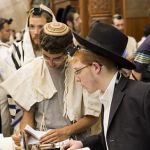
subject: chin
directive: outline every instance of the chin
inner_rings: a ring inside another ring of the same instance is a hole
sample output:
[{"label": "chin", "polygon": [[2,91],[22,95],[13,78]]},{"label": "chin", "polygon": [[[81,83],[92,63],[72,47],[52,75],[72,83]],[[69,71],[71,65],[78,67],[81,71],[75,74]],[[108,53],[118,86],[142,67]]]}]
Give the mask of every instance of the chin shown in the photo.
[{"label": "chin", "polygon": [[39,38],[34,38],[32,39],[34,44],[37,45],[39,45],[40,41]]},{"label": "chin", "polygon": [[84,89],[85,88],[89,93],[93,93],[95,91],[82,85]]},{"label": "chin", "polygon": [[39,41],[34,41],[35,46],[36,45],[39,45]]},{"label": "chin", "polygon": [[57,65],[50,66],[52,65],[47,64],[49,68],[54,69],[59,69],[61,67],[59,66],[55,66]]},{"label": "chin", "polygon": [[87,92],[92,93],[96,92],[96,90],[95,90],[91,90]]},{"label": "chin", "polygon": [[86,88],[89,93],[93,93],[97,91],[96,89],[90,89]]}]

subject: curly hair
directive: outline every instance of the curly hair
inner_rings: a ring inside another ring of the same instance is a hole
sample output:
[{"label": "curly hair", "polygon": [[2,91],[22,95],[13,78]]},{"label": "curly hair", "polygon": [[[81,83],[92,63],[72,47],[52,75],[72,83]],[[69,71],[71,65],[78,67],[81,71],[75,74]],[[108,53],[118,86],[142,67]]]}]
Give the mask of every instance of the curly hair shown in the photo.
[{"label": "curly hair", "polygon": [[67,53],[67,49],[68,49],[71,44],[72,46],[73,41],[73,37],[71,31],[70,31],[65,35],[61,36],[57,36],[47,35],[44,31],[44,29],[42,29],[40,35],[40,44],[41,48],[50,53],[53,54],[61,53],[62,52]]}]

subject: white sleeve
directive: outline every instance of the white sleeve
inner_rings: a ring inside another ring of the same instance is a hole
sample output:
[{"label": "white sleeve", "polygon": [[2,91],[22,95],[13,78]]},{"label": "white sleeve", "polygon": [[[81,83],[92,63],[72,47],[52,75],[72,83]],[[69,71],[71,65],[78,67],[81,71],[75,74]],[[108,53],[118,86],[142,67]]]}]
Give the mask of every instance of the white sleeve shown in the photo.
[{"label": "white sleeve", "polygon": [[4,135],[5,136],[10,136],[11,134],[11,118],[10,113],[8,107],[7,95],[6,91],[2,88],[0,86],[0,112],[2,123],[2,132]]}]

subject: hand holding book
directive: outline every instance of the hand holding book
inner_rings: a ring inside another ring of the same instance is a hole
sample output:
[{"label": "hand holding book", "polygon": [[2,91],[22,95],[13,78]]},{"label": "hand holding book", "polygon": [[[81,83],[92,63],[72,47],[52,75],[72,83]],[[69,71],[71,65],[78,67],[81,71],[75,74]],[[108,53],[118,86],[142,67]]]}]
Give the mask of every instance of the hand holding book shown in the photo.
[{"label": "hand holding book", "polygon": [[43,143],[40,141],[51,134],[48,133],[55,133],[50,131],[52,131],[56,129],[51,129],[47,131],[40,131],[34,130],[31,126],[27,125],[26,124],[25,131],[31,135],[28,140],[28,145],[32,145],[35,144],[39,145],[40,149],[53,148],[60,148],[64,143],[68,142],[68,138],[67,140],[63,140],[60,142],[51,142]]},{"label": "hand holding book", "polygon": [[67,127],[63,127],[63,128],[54,129],[46,131],[48,132],[42,136],[40,140],[40,143],[44,144],[51,143],[55,143],[63,141],[70,138],[70,137],[68,133],[68,128]]}]

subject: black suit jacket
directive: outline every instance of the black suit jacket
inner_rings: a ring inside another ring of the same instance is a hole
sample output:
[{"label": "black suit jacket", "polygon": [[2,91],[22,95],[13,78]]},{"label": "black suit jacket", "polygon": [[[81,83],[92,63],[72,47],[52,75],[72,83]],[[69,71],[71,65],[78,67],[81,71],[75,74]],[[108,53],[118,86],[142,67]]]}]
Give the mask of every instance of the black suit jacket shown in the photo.
[{"label": "black suit jacket", "polygon": [[[107,138],[107,143],[109,150],[150,150],[150,84],[138,81],[139,82],[127,79],[129,78],[122,77],[117,85],[115,86],[114,93],[110,110],[108,126],[107,135],[106,140]],[[87,146],[91,148],[91,150],[106,150],[106,143],[105,141],[103,129],[102,128],[102,132],[98,135],[93,136],[86,139],[86,140],[82,141],[84,146]]]}]

